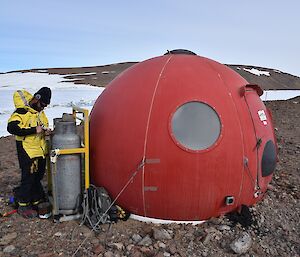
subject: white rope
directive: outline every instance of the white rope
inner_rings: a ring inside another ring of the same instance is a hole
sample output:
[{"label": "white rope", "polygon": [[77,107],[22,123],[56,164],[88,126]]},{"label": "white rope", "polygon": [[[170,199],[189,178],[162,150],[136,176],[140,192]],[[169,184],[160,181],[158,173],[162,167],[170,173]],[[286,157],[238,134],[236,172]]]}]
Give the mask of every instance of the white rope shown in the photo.
[{"label": "white rope", "polygon": [[[166,61],[161,70],[156,82],[152,96],[147,119],[145,134],[144,147],[143,152],[143,156],[147,155],[146,154],[147,144],[150,121],[154,104],[154,102],[159,84],[160,81],[163,73],[164,72],[167,65],[170,61],[172,57],[172,55],[170,55],[170,56]],[[143,203],[144,215],[147,216],[145,204],[145,193],[144,189],[145,183],[145,177],[144,172],[145,174],[144,168],[142,172],[143,173],[142,178],[142,197]]]},{"label": "white rope", "polygon": [[256,182],[255,181],[255,180],[251,174],[250,167],[249,169],[248,163],[248,159],[244,160],[244,165],[246,168],[246,170],[251,180],[252,184],[254,187],[254,197],[257,198],[259,196],[260,192],[260,187],[258,183]]}]

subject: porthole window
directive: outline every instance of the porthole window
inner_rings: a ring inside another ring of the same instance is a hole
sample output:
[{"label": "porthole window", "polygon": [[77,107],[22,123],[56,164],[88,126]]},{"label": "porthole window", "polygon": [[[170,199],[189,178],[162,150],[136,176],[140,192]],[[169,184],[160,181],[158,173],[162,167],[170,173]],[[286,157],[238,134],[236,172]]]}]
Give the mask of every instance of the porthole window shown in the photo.
[{"label": "porthole window", "polygon": [[202,150],[206,149],[210,147],[216,142],[220,135],[221,131],[221,124],[220,119],[218,115],[214,109],[205,103],[196,101],[192,101],[184,104],[178,108],[171,118],[171,127],[174,139],[181,145],[185,148],[196,151]]}]

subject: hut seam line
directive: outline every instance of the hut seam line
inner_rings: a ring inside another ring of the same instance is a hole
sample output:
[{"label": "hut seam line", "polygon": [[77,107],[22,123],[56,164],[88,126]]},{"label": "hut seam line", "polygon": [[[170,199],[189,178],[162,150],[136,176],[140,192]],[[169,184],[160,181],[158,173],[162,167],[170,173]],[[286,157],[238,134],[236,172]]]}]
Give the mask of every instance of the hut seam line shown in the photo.
[{"label": "hut seam line", "polygon": [[[147,121],[145,135],[144,147],[143,152],[143,158],[146,158],[146,153],[147,145],[148,135],[150,120],[154,103],[154,101],[159,84],[161,77],[167,65],[172,57],[172,54],[167,60],[163,67],[162,68],[157,80],[153,93],[150,105]],[[145,166],[143,166],[142,171],[142,194],[143,202],[144,216],[147,216],[145,204],[145,193],[144,189],[145,185]]]}]

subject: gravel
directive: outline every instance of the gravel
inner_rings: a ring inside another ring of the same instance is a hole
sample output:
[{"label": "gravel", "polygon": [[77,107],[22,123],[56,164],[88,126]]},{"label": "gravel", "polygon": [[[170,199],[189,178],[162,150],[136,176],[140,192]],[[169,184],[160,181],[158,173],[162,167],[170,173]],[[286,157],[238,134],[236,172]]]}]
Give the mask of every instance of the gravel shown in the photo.
[{"label": "gravel", "polygon": [[[89,233],[89,229],[84,226],[79,226],[79,221],[72,221],[61,223],[54,223],[51,219],[45,220],[38,219],[26,220],[16,214],[1,219],[0,228],[0,256],[33,256],[38,257],[71,256],[79,249],[75,256],[136,256],[218,256],[251,256],[300,256],[300,250],[300,156],[300,110],[299,99],[287,101],[268,102],[267,106],[272,110],[279,149],[279,161],[267,194],[261,202],[249,209],[255,222],[251,226],[244,228],[238,223],[234,225],[227,217],[217,217],[199,225],[180,224],[158,225],[148,224],[133,220],[121,221],[110,226],[108,224],[102,225],[102,231],[95,233]],[[14,139],[10,136],[0,138],[0,193],[1,213],[11,210],[11,207],[6,205],[6,201],[11,195],[12,190],[18,183],[20,174],[18,168]]]}]

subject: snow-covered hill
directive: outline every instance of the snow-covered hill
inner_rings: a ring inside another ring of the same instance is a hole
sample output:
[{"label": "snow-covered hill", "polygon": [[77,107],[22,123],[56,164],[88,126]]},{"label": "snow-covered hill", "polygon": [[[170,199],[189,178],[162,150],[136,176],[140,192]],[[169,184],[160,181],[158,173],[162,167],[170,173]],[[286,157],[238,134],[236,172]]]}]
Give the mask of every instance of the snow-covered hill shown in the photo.
[{"label": "snow-covered hill", "polygon": [[[102,92],[107,84],[119,74],[126,69],[135,63],[120,63],[110,65],[93,67],[77,68],[61,68],[39,69],[4,73],[0,73],[0,136],[8,135],[6,129],[7,121],[10,115],[14,110],[13,100],[12,97],[15,90],[21,89],[25,89],[34,94],[41,86],[47,86],[51,88],[53,93],[51,103],[45,110],[49,118],[50,123],[52,127],[53,118],[61,117],[62,113],[71,113],[72,108],[72,104],[83,107],[91,110],[95,101]],[[262,100],[285,100],[300,95],[300,78],[280,71],[250,66],[234,65],[230,65],[230,67],[245,77],[250,83],[259,84],[265,91]],[[289,90],[265,90],[270,88],[275,89],[291,89]],[[274,88],[265,85],[274,84]]]},{"label": "snow-covered hill", "polygon": [[61,117],[63,113],[71,113],[72,109],[72,104],[91,110],[95,101],[104,89],[103,87],[97,87],[81,84],[76,84],[71,80],[67,80],[63,75],[49,74],[44,72],[40,73],[30,72],[25,73],[17,72],[11,72],[13,73],[0,74],[0,136],[8,135],[6,129],[7,121],[11,114],[15,108],[13,102],[13,94],[16,90],[25,89],[33,94],[40,88],[43,86],[49,86],[52,90],[52,96],[51,103],[45,110],[50,122],[50,127],[52,127],[53,118]]}]

